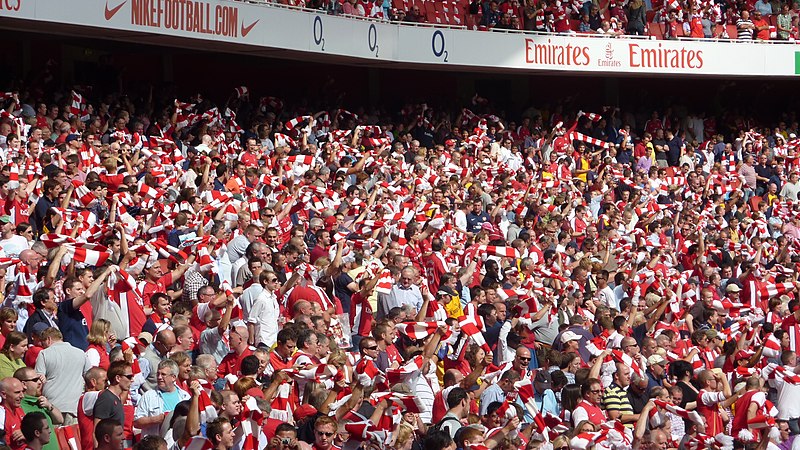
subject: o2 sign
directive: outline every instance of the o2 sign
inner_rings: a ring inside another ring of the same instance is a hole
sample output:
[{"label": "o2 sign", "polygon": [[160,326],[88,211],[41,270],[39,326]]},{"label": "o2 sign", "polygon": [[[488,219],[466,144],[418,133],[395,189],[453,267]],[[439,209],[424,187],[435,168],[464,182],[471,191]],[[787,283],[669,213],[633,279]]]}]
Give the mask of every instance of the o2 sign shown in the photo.
[{"label": "o2 sign", "polygon": [[446,49],[446,42],[444,34],[441,30],[435,30],[432,36],[431,45],[433,56],[440,59],[444,62],[448,62],[449,53]]}]

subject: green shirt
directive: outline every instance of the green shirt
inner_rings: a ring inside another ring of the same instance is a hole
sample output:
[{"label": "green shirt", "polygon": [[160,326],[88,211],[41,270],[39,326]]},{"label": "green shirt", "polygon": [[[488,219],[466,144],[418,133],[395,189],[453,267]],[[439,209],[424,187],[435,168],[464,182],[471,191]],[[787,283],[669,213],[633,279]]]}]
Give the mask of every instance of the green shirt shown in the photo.
[{"label": "green shirt", "polygon": [[9,377],[13,377],[15,371],[26,366],[23,359],[12,360],[8,358],[5,354],[0,353],[0,379],[8,378]]},{"label": "green shirt", "polygon": [[55,431],[49,411],[41,407],[38,403],[38,397],[35,396],[25,395],[21,402],[21,409],[27,414],[36,411],[43,413],[47,419],[51,431],[50,442],[43,446],[43,450],[59,450],[58,443],[55,433]]}]

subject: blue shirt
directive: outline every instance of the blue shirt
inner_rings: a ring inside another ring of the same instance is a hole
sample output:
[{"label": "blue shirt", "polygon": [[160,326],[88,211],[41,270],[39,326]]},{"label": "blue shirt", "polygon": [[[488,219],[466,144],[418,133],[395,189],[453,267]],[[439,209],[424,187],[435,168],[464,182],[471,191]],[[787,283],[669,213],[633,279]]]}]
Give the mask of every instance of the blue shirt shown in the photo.
[{"label": "blue shirt", "polygon": [[168,412],[173,411],[178,403],[181,401],[181,396],[179,391],[180,390],[176,389],[171,392],[167,392],[161,391],[161,396],[164,402],[164,410]]},{"label": "blue shirt", "polygon": [[542,414],[549,412],[557,416],[560,414],[560,408],[554,392],[550,389],[546,389],[541,395],[537,391],[534,396],[534,399],[537,407]]},{"label": "blue shirt", "polygon": [[486,388],[481,395],[480,400],[480,415],[486,415],[489,405],[494,402],[502,402],[506,399],[506,394],[502,390],[497,384],[493,384]]},{"label": "blue shirt", "polygon": [[58,327],[62,334],[64,341],[81,350],[86,350],[88,346],[88,327],[86,319],[80,309],[75,309],[73,305],[73,299],[66,299],[58,304],[57,312],[58,322]]},{"label": "blue shirt", "polygon": [[478,233],[482,228],[483,223],[489,222],[490,218],[486,212],[482,211],[478,214],[471,212],[466,215],[467,225],[467,231],[473,233]]}]

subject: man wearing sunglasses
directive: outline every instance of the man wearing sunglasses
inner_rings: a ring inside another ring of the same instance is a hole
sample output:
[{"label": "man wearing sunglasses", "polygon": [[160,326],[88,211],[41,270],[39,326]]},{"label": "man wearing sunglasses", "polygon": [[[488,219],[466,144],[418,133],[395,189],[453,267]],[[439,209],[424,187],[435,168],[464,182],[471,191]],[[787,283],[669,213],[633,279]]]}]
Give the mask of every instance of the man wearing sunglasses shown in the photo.
[{"label": "man wearing sunglasses", "polygon": [[335,419],[329,416],[322,416],[317,419],[314,426],[314,439],[313,450],[329,450],[333,447],[334,439],[338,429],[338,425]]},{"label": "man wearing sunglasses", "polygon": [[47,420],[50,432],[50,443],[46,444],[41,448],[44,450],[58,450],[58,444],[55,435],[53,424],[59,424],[63,423],[63,417],[60,411],[51,404],[47,398],[42,395],[43,381],[43,377],[30,368],[25,367],[17,370],[14,375],[22,384],[24,388],[24,395],[20,403],[20,407],[26,415],[32,412],[41,412]]},{"label": "man wearing sunglasses", "polygon": [[95,426],[101,419],[112,419],[124,426],[125,419],[124,404],[128,396],[127,393],[130,389],[134,376],[132,370],[131,365],[125,361],[115,361],[109,367],[107,374],[109,385],[106,389],[99,394],[93,412]]}]

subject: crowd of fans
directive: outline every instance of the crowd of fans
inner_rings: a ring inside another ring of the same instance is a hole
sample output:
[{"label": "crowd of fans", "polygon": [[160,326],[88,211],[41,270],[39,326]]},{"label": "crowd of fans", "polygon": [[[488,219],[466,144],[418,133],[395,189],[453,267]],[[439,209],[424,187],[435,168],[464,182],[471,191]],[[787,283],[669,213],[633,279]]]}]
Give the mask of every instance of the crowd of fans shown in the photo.
[{"label": "crowd of fans", "polygon": [[675,108],[644,115],[611,107],[583,112],[566,105],[528,109],[518,117],[497,117],[490,101],[477,95],[458,112],[410,104],[397,111],[296,107],[276,97],[257,98],[241,85],[223,105],[202,98],[134,101],[124,96],[93,97],[86,87],[59,95],[37,90],[4,93],[0,126],[0,242],[4,300],[0,315],[0,439],[10,449],[73,448],[330,450],[355,448],[413,450],[794,448],[800,414],[798,239],[800,235],[798,117],[788,113],[768,124],[732,112],[718,118]]},{"label": "crowd of fans", "polygon": [[482,30],[519,30],[556,33],[568,33],[599,34],[611,37],[626,35],[652,36],[663,39],[694,38],[713,38],[766,41],[770,40],[797,41],[799,36],[798,15],[800,4],[789,0],[591,0],[556,1],[552,0],[393,0],[374,1],[356,0],[281,0],[284,4],[326,10],[332,14],[341,14],[410,23],[423,23],[453,25]]}]

